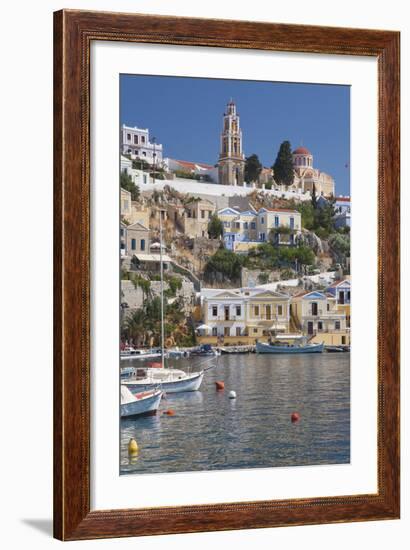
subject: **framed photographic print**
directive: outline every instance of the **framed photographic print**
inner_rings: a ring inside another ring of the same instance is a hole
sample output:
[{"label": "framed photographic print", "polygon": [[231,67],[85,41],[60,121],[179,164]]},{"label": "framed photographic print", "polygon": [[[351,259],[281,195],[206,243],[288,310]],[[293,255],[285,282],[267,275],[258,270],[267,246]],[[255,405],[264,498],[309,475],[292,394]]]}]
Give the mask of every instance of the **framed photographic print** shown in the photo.
[{"label": "framed photographic print", "polygon": [[55,205],[55,406],[54,423],[55,537],[66,540],[399,518],[399,33],[395,32],[63,10],[55,14]]}]

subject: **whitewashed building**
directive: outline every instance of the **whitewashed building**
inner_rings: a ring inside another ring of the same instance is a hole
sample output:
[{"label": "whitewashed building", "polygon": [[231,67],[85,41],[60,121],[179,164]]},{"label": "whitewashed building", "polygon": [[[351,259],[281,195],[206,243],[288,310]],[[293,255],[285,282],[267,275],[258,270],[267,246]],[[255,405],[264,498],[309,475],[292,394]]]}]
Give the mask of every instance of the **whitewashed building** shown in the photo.
[{"label": "whitewashed building", "polygon": [[155,164],[158,166],[162,165],[163,155],[163,148],[162,144],[156,143],[155,138],[150,138],[148,128],[129,127],[123,124],[121,128],[121,133],[120,137],[121,145],[121,153],[124,154],[130,155],[132,159],[142,159],[152,165]]},{"label": "whitewashed building", "polygon": [[211,297],[206,297],[203,302],[203,319],[204,323],[202,331],[205,335],[216,337],[227,337],[234,336],[238,337],[246,335],[246,296],[227,290],[219,293]]}]

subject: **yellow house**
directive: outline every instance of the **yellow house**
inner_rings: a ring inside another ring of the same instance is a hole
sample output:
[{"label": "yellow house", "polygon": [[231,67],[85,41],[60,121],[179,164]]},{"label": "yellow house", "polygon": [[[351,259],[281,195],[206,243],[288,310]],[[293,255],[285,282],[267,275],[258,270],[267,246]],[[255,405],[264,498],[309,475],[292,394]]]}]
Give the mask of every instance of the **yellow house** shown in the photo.
[{"label": "yellow house", "polygon": [[297,210],[281,208],[261,208],[258,212],[257,223],[258,240],[264,242],[272,239],[275,244],[286,245],[291,245],[295,244],[295,237],[300,234],[302,228],[301,219],[301,215]]},{"label": "yellow house", "polygon": [[290,299],[289,295],[271,291],[262,291],[254,294],[250,295],[247,301],[246,318],[246,324],[248,333],[252,338],[261,340],[270,337],[272,333],[280,332],[285,333],[289,331],[289,309]]},{"label": "yellow house", "polygon": [[291,317],[296,326],[314,342],[323,342],[327,345],[350,345],[350,329],[346,323],[346,314],[338,309],[335,297],[331,294],[318,291],[305,291],[299,293],[292,297],[291,302]]},{"label": "yellow house", "polygon": [[327,292],[335,297],[336,302],[338,311],[345,314],[346,318],[346,325],[349,329],[351,325],[351,283],[350,279],[346,278],[346,279],[335,281],[331,286],[327,288]]}]

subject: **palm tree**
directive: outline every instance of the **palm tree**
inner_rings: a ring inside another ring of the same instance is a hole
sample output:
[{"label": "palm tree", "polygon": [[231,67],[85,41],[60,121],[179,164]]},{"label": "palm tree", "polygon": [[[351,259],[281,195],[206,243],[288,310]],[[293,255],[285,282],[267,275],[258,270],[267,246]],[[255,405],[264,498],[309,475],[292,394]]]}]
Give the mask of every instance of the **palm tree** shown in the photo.
[{"label": "palm tree", "polygon": [[146,334],[146,315],[144,309],[138,309],[129,316],[125,321],[123,327],[123,331],[129,341],[132,340],[137,347],[145,344]]}]

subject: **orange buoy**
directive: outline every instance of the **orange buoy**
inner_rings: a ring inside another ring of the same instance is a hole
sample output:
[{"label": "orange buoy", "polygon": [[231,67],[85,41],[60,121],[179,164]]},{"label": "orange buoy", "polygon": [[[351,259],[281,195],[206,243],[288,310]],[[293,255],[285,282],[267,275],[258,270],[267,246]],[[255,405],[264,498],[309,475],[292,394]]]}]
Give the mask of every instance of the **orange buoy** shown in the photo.
[{"label": "orange buoy", "polygon": [[224,390],[224,382],[222,381],[217,381],[215,382],[216,388],[216,390],[219,391]]},{"label": "orange buoy", "polygon": [[165,411],[164,412],[163,414],[170,416],[171,416],[175,415],[175,411],[173,409],[169,409]]},{"label": "orange buoy", "polygon": [[293,412],[291,415],[291,422],[294,423],[299,421],[300,419],[300,414],[297,412]]}]

